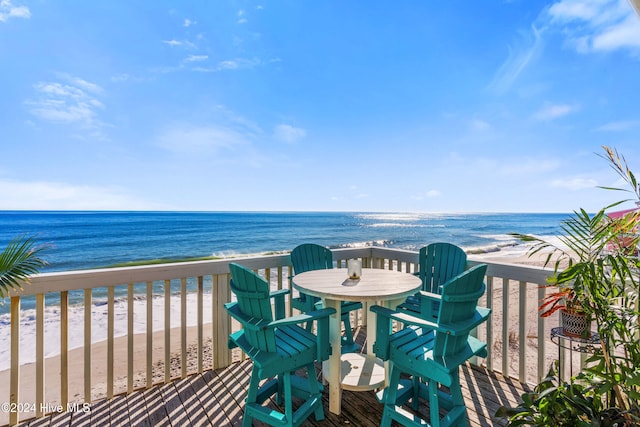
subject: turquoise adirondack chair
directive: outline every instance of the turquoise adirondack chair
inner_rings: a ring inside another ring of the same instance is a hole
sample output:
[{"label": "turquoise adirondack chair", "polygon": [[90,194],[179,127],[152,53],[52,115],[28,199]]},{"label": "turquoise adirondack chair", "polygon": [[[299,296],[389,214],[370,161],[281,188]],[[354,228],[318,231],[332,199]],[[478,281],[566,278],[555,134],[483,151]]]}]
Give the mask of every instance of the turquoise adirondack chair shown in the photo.
[{"label": "turquoise adirondack chair", "polygon": [[[440,294],[441,286],[450,279],[461,273],[465,270],[467,262],[467,256],[463,249],[453,244],[444,242],[433,243],[421,248],[419,252],[419,268],[418,275],[422,282],[422,291]],[[420,312],[420,299],[417,295],[408,297],[406,301],[398,306],[398,310],[405,310],[413,314]],[[434,302],[432,314],[434,317],[438,311],[438,302]]]},{"label": "turquoise adirondack chair", "polygon": [[[236,263],[231,263],[229,267],[231,272],[231,289],[238,301],[225,304],[225,308],[231,317],[241,323],[242,329],[231,334],[229,338],[229,348],[239,347],[254,361],[244,413],[243,427],[251,427],[253,418],[274,426],[299,426],[313,413],[317,421],[325,419],[322,398],[322,386],[317,380],[314,362],[327,360],[331,353],[329,341],[329,316],[335,313],[335,309],[327,308],[292,317],[285,318],[285,296],[290,290],[281,290],[270,293],[269,283],[250,270]],[[280,412],[262,404],[275,394],[277,405],[284,406],[284,411]],[[317,322],[315,335],[300,327],[300,323]],[[300,398],[305,401],[294,412],[292,404],[292,395]],[[306,368],[306,379],[295,374],[302,368]],[[275,304],[275,316],[273,316],[271,298]],[[270,379],[261,386],[260,382],[265,379]]]},{"label": "turquoise adirondack chair", "polygon": [[[384,410],[381,426],[390,426],[393,419],[405,426],[429,426],[438,427],[468,425],[467,413],[460,387],[459,366],[473,356],[487,357],[486,344],[470,335],[470,331],[488,319],[490,312],[488,308],[477,307],[478,300],[485,292],[484,278],[487,266],[483,263],[464,271],[450,280],[442,286],[441,295],[420,291],[421,306],[431,311],[432,301],[439,301],[439,312],[436,321],[429,320],[429,316],[415,316],[406,311],[397,311],[374,305],[371,310],[377,314],[377,339],[374,345],[374,351],[378,357],[392,362],[389,385],[383,395]],[[429,420],[422,420],[418,411],[420,398],[429,402]],[[406,327],[390,334],[392,320],[402,322]],[[410,379],[400,380],[401,372],[420,379],[418,388]],[[410,399],[414,413],[402,406]],[[440,409],[445,409],[446,415],[440,419]],[[446,392],[441,386],[448,387]]]},{"label": "turquoise adirondack chair", "polygon": [[[333,255],[330,249],[316,244],[306,243],[298,246],[291,251],[291,261],[294,270],[294,274],[299,274],[310,270],[329,269],[333,268]],[[362,304],[358,302],[343,301],[341,305],[341,319],[344,325],[345,334],[342,338],[342,353],[352,352],[357,350],[357,346],[354,341],[352,328],[350,318],[350,312],[362,308]],[[308,295],[301,292],[299,296],[291,299],[291,306],[296,309],[302,312],[307,312],[316,310],[322,306],[319,298]]]}]

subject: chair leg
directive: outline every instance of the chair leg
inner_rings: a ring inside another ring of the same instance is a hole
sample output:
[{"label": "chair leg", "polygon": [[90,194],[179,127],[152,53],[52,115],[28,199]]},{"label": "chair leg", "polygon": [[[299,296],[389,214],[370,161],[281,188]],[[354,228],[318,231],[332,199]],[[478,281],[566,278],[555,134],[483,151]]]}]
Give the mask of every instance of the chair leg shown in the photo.
[{"label": "chair leg", "polygon": [[411,403],[411,406],[413,410],[418,411],[419,407],[420,387],[421,379],[418,375],[413,375],[412,378],[412,383],[413,391]]},{"label": "chair leg", "polygon": [[319,383],[316,377],[316,372],[314,364],[308,364],[307,367],[307,375],[309,386],[310,394],[309,398],[313,398],[318,397],[320,402],[316,407],[314,411],[314,416],[317,421],[321,421],[325,419],[325,416],[322,401],[322,394],[320,388]]},{"label": "chair leg", "polygon": [[429,380],[428,383],[429,403],[430,409],[430,427],[440,427],[439,404],[438,383],[433,380]]},{"label": "chair leg", "polygon": [[248,395],[245,402],[245,407],[242,426],[245,427],[251,427],[252,425],[253,416],[251,414],[251,406],[257,404],[257,399],[259,387],[260,379],[258,374],[258,370],[254,367],[252,371],[249,388]]},{"label": "chair leg", "polygon": [[341,316],[341,320],[344,324],[345,334],[341,341],[341,352],[342,354],[354,352],[358,351],[358,347],[354,340],[353,332],[350,320],[350,313],[348,312]]},{"label": "chair leg", "polygon": [[291,377],[292,373],[287,371],[284,375],[284,397],[285,411],[285,415],[287,422],[287,426],[292,426],[293,420],[292,394],[292,390]]},{"label": "chair leg", "polygon": [[382,419],[379,427],[390,427],[392,420],[392,412],[394,412],[396,403],[397,393],[400,381],[400,371],[397,367],[393,366],[391,370],[390,377],[389,385],[385,391],[384,398],[384,407]]},{"label": "chair leg", "polygon": [[452,385],[449,387],[450,391],[450,398],[453,408],[461,409],[459,414],[454,421],[452,419],[452,424],[458,426],[464,427],[469,425],[466,407],[464,403],[464,397],[463,397],[459,380],[459,373],[455,373],[453,378]]}]

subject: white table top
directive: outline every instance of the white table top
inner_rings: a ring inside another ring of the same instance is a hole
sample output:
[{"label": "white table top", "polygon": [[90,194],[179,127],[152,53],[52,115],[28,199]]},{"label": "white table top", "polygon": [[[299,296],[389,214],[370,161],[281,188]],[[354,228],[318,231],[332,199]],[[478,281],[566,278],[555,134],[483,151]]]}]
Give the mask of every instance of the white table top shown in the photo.
[{"label": "white table top", "polygon": [[414,294],[421,286],[421,281],[418,277],[411,274],[390,270],[363,268],[360,279],[352,280],[348,278],[346,267],[336,269],[326,269],[310,271],[298,274],[293,277],[293,286],[300,291],[312,296],[343,301],[357,301],[361,302],[404,298]]}]

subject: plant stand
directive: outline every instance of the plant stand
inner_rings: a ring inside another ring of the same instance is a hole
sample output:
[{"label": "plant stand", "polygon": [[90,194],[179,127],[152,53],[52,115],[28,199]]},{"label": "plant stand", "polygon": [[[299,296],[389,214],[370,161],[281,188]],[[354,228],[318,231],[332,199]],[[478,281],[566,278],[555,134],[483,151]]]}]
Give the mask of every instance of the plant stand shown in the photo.
[{"label": "plant stand", "polygon": [[565,358],[562,349],[566,349],[569,350],[569,358],[570,376],[573,377],[573,352],[575,351],[582,354],[587,353],[593,354],[600,351],[600,345],[601,343],[599,333],[590,330],[589,337],[585,338],[566,335],[562,327],[556,327],[551,329],[551,341],[557,344],[558,348],[559,370],[559,378],[563,378],[564,374],[564,362]]}]

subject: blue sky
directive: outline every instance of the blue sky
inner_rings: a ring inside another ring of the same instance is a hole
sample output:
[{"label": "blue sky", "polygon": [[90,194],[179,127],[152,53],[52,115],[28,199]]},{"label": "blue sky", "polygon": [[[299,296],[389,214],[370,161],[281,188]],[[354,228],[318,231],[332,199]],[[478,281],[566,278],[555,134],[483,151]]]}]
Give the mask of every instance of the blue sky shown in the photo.
[{"label": "blue sky", "polygon": [[278,210],[457,212],[566,212],[582,207],[593,210],[625,196],[595,187],[616,185],[616,175],[600,157],[602,144],[617,148],[640,176],[640,20],[629,0],[491,1],[446,0],[360,1],[309,0],[209,1],[136,1],[0,0],[0,209],[179,210]]}]

